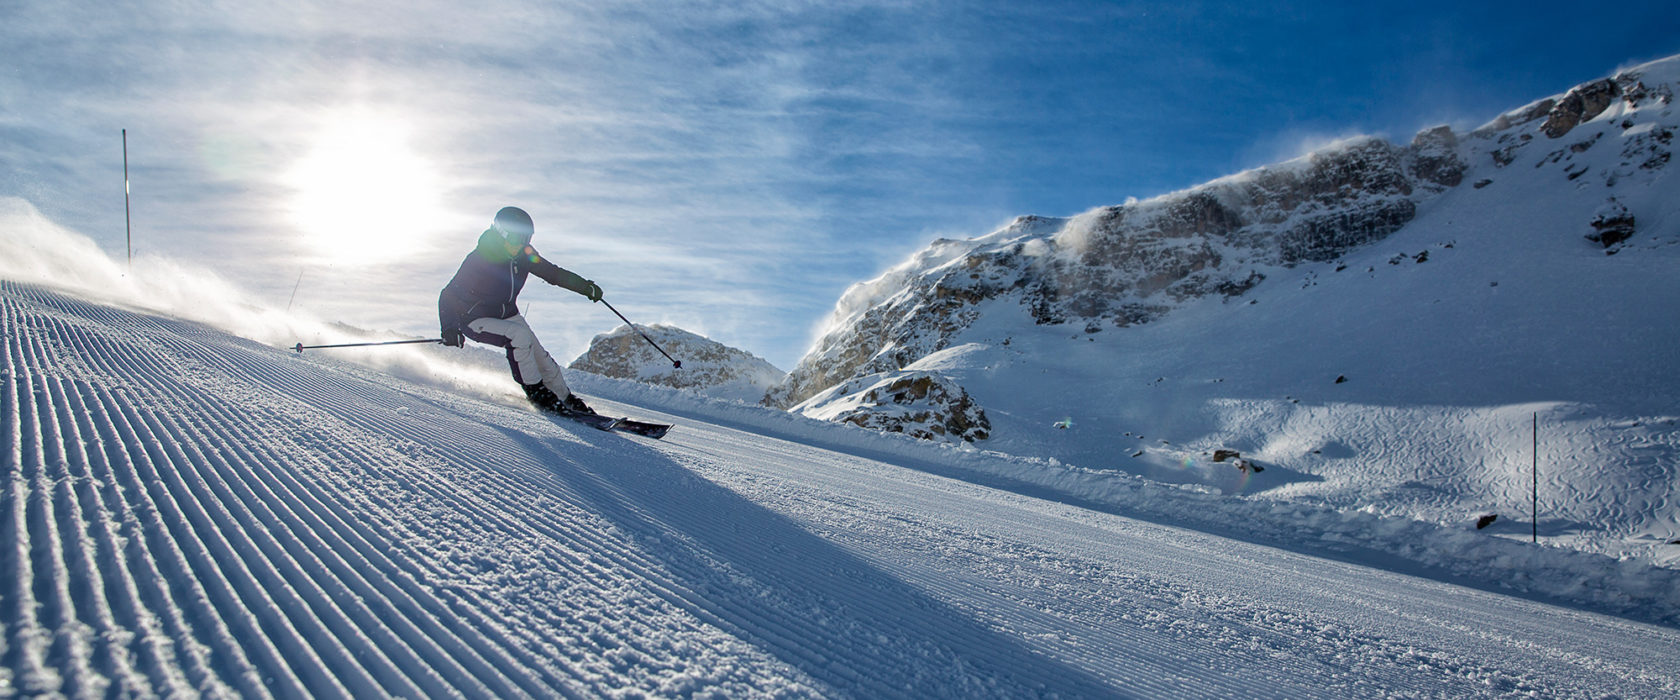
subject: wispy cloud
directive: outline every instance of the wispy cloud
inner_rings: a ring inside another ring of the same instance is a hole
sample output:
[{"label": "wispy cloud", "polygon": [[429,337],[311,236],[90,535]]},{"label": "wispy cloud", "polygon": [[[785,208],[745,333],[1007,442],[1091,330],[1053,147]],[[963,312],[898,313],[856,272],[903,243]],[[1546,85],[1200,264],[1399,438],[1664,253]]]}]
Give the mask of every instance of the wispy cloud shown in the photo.
[{"label": "wispy cloud", "polygon": [[[0,26],[0,193],[24,197],[53,219],[116,251],[122,247],[120,129],[129,129],[137,248],[205,264],[267,298],[285,298],[303,272],[298,301],[321,315],[379,328],[429,331],[435,294],[497,207],[518,203],[536,216],[540,249],[603,286],[637,316],[715,332],[789,366],[846,285],[873,276],[937,235],[976,235],[1018,213],[1061,215],[1178,188],[1299,152],[1315,136],[1401,129],[1422,118],[1395,95],[1436,94],[1430,114],[1477,106],[1466,86],[1497,80],[1508,46],[1462,50],[1457,39],[1432,43],[1421,78],[1395,59],[1407,44],[1369,28],[1379,25],[1409,37],[1443,24],[1440,36],[1485,38],[1486,12],[1381,11],[1324,4],[1290,13],[1179,3],[856,2],[479,2],[338,3],[315,0],[298,3],[13,3]],[[430,209],[376,252],[331,261],[299,225],[299,167],[355,114],[374,114],[398,139],[415,181],[402,188],[422,200],[378,220]],[[539,330],[564,354],[617,322],[562,292],[533,292]],[[1501,17],[1499,41],[1520,43],[1553,30],[1539,14]],[[1661,3],[1635,3],[1620,12],[1660,29]],[[1298,36],[1326,37],[1304,50]]]},{"label": "wispy cloud", "polygon": [[[281,9],[256,3],[232,9],[32,7],[4,35],[9,55],[29,57],[7,81],[7,94],[33,97],[29,104],[7,104],[5,161],[16,176],[8,189],[28,194],[25,179],[55,193],[41,205],[110,244],[113,218],[85,183],[103,180],[114,187],[115,131],[129,127],[142,247],[174,256],[206,255],[256,287],[285,288],[310,252],[291,215],[299,163],[330,143],[331,120],[358,109],[397,116],[420,157],[449,182],[439,193],[437,229],[459,231],[454,244],[417,230],[408,249],[306,274],[322,287],[340,277],[431,301],[436,287],[492,210],[504,203],[520,202],[548,224],[557,246],[599,276],[668,287],[718,282],[709,268],[775,274],[782,266],[727,265],[744,238],[757,243],[759,256],[787,255],[822,239],[807,237],[817,214],[791,200],[788,186],[807,178],[793,160],[802,146],[793,130],[798,100],[823,88],[806,85],[778,23],[812,7],[757,6],[674,17],[662,5],[597,7],[506,3],[360,8],[329,4]],[[390,270],[387,261],[414,252],[442,257],[417,269]],[[343,311],[369,306],[365,296],[346,289]],[[761,290],[767,280],[743,273],[733,284]]]}]

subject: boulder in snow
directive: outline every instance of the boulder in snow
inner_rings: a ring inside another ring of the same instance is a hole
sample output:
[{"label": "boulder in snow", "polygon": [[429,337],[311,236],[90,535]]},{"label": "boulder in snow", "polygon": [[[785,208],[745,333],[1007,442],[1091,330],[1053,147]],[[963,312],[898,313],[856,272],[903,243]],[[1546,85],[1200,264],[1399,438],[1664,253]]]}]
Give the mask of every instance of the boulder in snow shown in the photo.
[{"label": "boulder in snow", "polygon": [[1597,210],[1591,224],[1594,232],[1584,236],[1588,239],[1601,244],[1606,248],[1610,248],[1632,237],[1635,232],[1635,218],[1622,203],[1612,197]]},{"label": "boulder in snow", "polygon": [[984,411],[961,386],[946,376],[931,371],[914,370],[867,377],[847,382],[815,397],[793,409],[808,416],[847,423],[879,431],[901,433],[925,440],[975,442],[989,438],[992,426]]}]

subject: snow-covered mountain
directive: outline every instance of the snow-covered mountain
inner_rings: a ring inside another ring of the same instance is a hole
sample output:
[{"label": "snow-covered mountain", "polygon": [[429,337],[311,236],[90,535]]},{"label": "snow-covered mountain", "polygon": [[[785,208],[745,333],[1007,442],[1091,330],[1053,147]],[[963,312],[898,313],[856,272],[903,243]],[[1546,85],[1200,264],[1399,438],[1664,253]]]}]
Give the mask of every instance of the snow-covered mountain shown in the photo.
[{"label": "snow-covered mountain", "polygon": [[1038,325],[1071,325],[1088,334],[1150,322],[1184,302],[1209,296],[1239,297],[1278,267],[1333,260],[1348,251],[1386,237],[1415,218],[1419,204],[1460,183],[1466,169],[1449,128],[1421,132],[1409,147],[1401,148],[1375,138],[1356,139],[1279,166],[1261,169],[1146,202],[1103,208],[1074,219],[1021,218],[999,232],[967,241],[941,240],[882,277],[851,288],[842,299],[832,327],[773,397],[776,404],[793,405],[847,378],[897,370],[951,345],[951,339],[977,322],[986,302],[1003,299],[1022,307]]},{"label": "snow-covered mountain", "polygon": [[[1151,322],[1190,301],[1211,296],[1234,299],[1284,270],[1341,259],[1348,252],[1370,246],[1414,222],[1421,207],[1463,184],[1475,164],[1473,189],[1482,190],[1524,150],[1567,176],[1528,188],[1500,188],[1486,196],[1487,206],[1546,200],[1550,190],[1578,192],[1576,181],[1593,167],[1581,155],[1610,135],[1597,155],[1609,155],[1598,177],[1607,188],[1602,198],[1576,198],[1574,218],[1593,240],[1608,248],[1633,235],[1637,218],[1619,199],[1653,189],[1669,158],[1674,133],[1672,59],[1590,83],[1503,116],[1463,140],[1446,126],[1422,131],[1404,148],[1375,137],[1352,138],[1288,163],[1254,170],[1144,202],[1102,208],[1071,219],[1025,216],[995,233],[966,241],[940,240],[877,279],[853,286],[841,299],[827,332],[773,396],[773,403],[789,407],[851,378],[899,369],[953,344],[952,339],[972,326],[988,301],[1003,299],[1023,308],[1037,325],[1068,326],[1089,334]],[[1603,126],[1548,148],[1532,144],[1537,133],[1555,142],[1586,120]]]},{"label": "snow-covered mountain", "polygon": [[779,385],[787,375],[762,358],[673,326],[655,324],[642,329],[659,347],[683,364],[679,369],[627,324],[595,337],[587,350],[570,364],[569,368],[614,378],[630,379],[652,384],[692,390],[708,396],[757,403],[771,387]]},{"label": "snow-covered mountain", "polygon": [[[1672,162],[1680,57],[1642,65],[1511,111],[1468,133],[1431,128],[1400,146],[1372,136],[1347,140],[1293,161],[1233,175],[1192,189],[1061,219],[1028,216],[979,239],[938,241],[878,278],[856,285],[841,298],[826,332],[768,401],[809,415],[949,440],[981,440],[990,449],[1192,483],[1457,523],[1499,513],[1494,529],[1526,537],[1533,441],[1540,442],[1540,531],[1579,546],[1618,553],[1657,554],[1680,534],[1680,323],[1680,184]],[[939,386],[944,402],[881,389],[908,381]],[[1221,449],[1239,452],[1258,474],[1211,459]],[[986,431],[918,430],[916,426],[984,423]]]}]

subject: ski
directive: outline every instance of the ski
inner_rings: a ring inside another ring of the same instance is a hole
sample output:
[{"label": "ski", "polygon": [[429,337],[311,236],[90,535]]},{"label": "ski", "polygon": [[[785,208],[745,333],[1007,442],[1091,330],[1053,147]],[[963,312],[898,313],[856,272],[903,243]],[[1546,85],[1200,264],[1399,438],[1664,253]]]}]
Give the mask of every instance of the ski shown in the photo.
[{"label": "ski", "polygon": [[634,420],[627,418],[617,418],[611,428],[615,431],[631,433],[655,439],[662,439],[673,426],[669,424],[661,424]]},{"label": "ski", "polygon": [[661,439],[673,426],[666,424],[661,424],[639,421],[621,417],[617,418],[593,414],[555,411],[546,411],[550,415],[574,421],[604,431],[615,431],[632,433],[655,439]]}]

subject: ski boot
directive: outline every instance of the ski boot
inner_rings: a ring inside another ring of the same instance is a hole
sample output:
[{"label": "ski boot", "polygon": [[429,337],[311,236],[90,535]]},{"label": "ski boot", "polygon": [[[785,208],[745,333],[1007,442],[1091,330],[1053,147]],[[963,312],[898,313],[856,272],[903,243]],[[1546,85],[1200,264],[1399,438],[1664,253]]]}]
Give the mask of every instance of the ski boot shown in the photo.
[{"label": "ski boot", "polygon": [[541,410],[562,415],[598,415],[574,393],[570,393],[563,399],[557,396],[542,383],[522,386],[531,403],[536,407]]},{"label": "ski boot", "polygon": [[547,412],[558,413],[564,412],[564,402],[542,383],[526,385],[521,385],[530,403],[540,410]]},{"label": "ski boot", "polygon": [[569,393],[561,402],[563,412],[585,415],[598,415],[595,411],[584,402],[574,393]]}]

